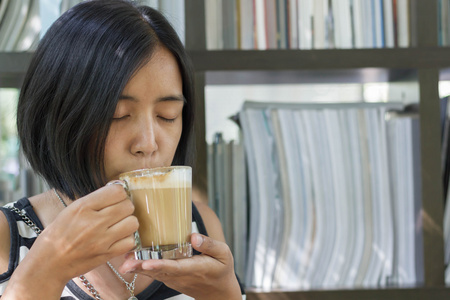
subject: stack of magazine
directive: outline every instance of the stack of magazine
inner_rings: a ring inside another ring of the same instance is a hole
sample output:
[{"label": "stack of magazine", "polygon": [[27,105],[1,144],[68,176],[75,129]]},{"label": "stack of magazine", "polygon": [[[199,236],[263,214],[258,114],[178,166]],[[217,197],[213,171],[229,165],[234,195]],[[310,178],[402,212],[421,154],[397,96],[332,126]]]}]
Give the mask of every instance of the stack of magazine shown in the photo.
[{"label": "stack of magazine", "polygon": [[411,1],[407,0],[252,0],[207,0],[205,4],[207,46],[208,50],[227,49],[256,49],[260,50],[273,49],[315,49],[348,48],[378,48],[409,47],[411,43],[412,29],[410,25],[414,16],[411,12]]},{"label": "stack of magazine", "polygon": [[27,51],[36,47],[38,41],[41,28],[40,15],[40,1],[28,0],[2,0],[0,3],[0,51],[5,51],[9,52],[14,51]]},{"label": "stack of magazine", "polygon": [[[419,224],[420,196],[419,126],[417,115],[405,112],[402,104],[393,103],[323,104],[295,104],[246,102],[239,114],[245,154],[245,165],[242,161],[241,144],[220,142],[220,135],[211,148],[210,158],[216,160],[210,171],[215,182],[210,195],[216,193],[215,203],[229,239],[241,243],[232,247],[236,260],[247,262],[242,277],[246,286],[265,290],[282,289],[354,288],[361,287],[405,286],[423,283],[422,229]],[[219,188],[238,195],[220,198]],[[217,180],[216,173],[230,167],[231,172]],[[238,194],[234,190],[242,188],[249,193]],[[230,220],[242,228],[230,228]],[[241,232],[245,232],[246,241]]]},{"label": "stack of magazine", "polygon": [[0,0],[0,51],[9,52],[13,52],[30,51],[35,50],[40,39],[44,25],[48,26],[61,14],[73,6],[83,1],[81,0],[59,0],[53,1],[31,0]]},{"label": "stack of magazine", "polygon": [[[37,0],[0,0],[0,52],[17,52],[35,50],[39,41],[40,37],[57,17],[73,6],[83,1],[81,0],[53,0],[49,1]],[[161,11],[169,20],[174,26],[182,41],[184,41],[184,0],[138,0],[137,3],[151,6]]]},{"label": "stack of magazine", "polygon": [[233,253],[235,266],[235,270],[242,282],[245,277],[247,248],[248,208],[247,178],[245,156],[245,152],[242,143],[224,141],[221,133],[215,134],[214,143],[208,146],[208,174],[212,174],[208,178],[208,194],[209,204],[217,214],[222,224],[226,240]]}]

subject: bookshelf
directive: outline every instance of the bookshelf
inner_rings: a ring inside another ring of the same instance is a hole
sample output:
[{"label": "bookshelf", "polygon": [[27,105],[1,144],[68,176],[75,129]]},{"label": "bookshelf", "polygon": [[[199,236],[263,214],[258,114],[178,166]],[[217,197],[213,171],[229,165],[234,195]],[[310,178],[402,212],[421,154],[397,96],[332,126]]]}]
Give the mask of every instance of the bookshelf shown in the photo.
[{"label": "bookshelf", "polygon": [[[289,80],[289,76],[298,76],[306,80],[337,81],[359,82],[360,78],[372,78],[373,70],[377,69],[375,77],[377,81],[388,81],[402,79],[416,80],[420,87],[421,153],[423,214],[422,212],[425,281],[424,286],[405,288],[338,290],[300,291],[276,291],[268,292],[248,290],[248,299],[315,299],[319,300],[336,299],[447,299],[450,295],[450,288],[444,286],[443,244],[442,231],[443,210],[440,153],[439,105],[438,84],[440,77],[449,77],[450,61],[449,48],[437,47],[437,0],[424,1],[412,0],[411,16],[413,23],[412,48],[373,49],[277,50],[254,51],[250,50],[223,50],[207,51],[205,37],[205,7],[204,0],[190,0],[185,2],[186,28],[186,47],[192,59],[196,72],[195,76],[197,99],[196,145],[198,153],[196,167],[197,185],[206,190],[207,162],[205,135],[205,97],[204,88],[207,82],[208,72],[224,72],[258,71],[264,73],[280,72],[282,81]],[[31,59],[31,52],[0,53],[0,87],[20,87],[26,69]],[[331,76],[316,76],[324,74],[336,74],[335,78]]]},{"label": "bookshelf", "polygon": [[17,53],[13,52],[0,52],[0,88],[10,87],[14,87],[16,88],[20,87],[22,82],[25,75],[25,71],[27,68],[31,60],[32,53],[26,52]]},{"label": "bookshelf", "polygon": [[[248,299],[429,299],[447,299],[450,295],[450,288],[444,286],[443,226],[443,198],[440,159],[439,96],[438,87],[440,71],[450,67],[450,49],[438,46],[437,17],[438,0],[429,1],[411,0],[411,48],[298,50],[206,50],[205,31],[205,0],[191,0],[186,2],[186,46],[192,59],[196,73],[196,89],[198,101],[196,131],[196,147],[198,152],[197,169],[197,176],[207,178],[206,146],[204,122],[205,118],[204,91],[207,82],[208,72],[221,73],[247,71],[250,77],[252,70],[269,73],[286,71],[305,79],[310,74],[330,72],[365,75],[371,73],[375,67],[378,71],[378,81],[393,81],[397,79],[416,80],[419,86],[420,97],[421,173],[421,183],[424,262],[424,285],[406,288],[303,291],[278,291],[266,292],[254,290],[248,290]],[[201,186],[206,180],[199,179],[197,184]],[[349,82],[354,81],[354,76],[348,75]],[[328,81],[340,81],[327,77]],[[448,71],[443,73],[443,77],[448,75]],[[253,79],[243,79],[244,83]]]}]

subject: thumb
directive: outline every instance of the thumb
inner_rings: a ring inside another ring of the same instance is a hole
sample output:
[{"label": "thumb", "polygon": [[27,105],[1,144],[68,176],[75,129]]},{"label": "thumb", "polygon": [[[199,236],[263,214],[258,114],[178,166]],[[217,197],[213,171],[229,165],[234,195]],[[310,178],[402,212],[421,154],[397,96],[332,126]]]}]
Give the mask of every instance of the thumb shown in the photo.
[{"label": "thumb", "polygon": [[191,234],[191,243],[195,250],[199,251],[203,254],[213,257],[218,260],[225,263],[231,253],[229,248],[227,244],[213,239],[207,236],[196,233]]}]

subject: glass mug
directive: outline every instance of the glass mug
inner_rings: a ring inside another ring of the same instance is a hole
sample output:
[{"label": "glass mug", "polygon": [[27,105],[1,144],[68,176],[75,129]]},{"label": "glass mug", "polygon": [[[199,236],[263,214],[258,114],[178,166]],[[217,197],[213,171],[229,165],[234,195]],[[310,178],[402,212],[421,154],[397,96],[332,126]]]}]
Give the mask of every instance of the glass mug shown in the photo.
[{"label": "glass mug", "polygon": [[158,168],[137,170],[121,174],[119,178],[125,182],[127,191],[135,207],[134,214],[139,222],[139,228],[135,235],[136,247],[134,251],[136,259],[142,260],[151,259],[174,259],[191,257],[193,252],[190,240],[192,225],[192,168],[187,166],[172,166]]}]

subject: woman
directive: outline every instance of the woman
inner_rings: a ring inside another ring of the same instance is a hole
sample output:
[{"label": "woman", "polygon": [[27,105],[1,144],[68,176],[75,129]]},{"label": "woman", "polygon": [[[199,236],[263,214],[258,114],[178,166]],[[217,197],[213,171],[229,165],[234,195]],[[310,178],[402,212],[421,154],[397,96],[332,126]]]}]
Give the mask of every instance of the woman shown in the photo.
[{"label": "woman", "polygon": [[192,233],[191,241],[197,255],[189,259],[137,261],[125,255],[134,247],[133,233],[138,229],[138,222],[132,214],[135,209],[121,186],[107,183],[118,178],[118,174],[135,169],[186,164],[190,163],[193,113],[192,69],[183,47],[174,30],[160,13],[148,7],[138,7],[125,0],[102,1],[96,0],[79,4],[61,16],[46,33],[34,55],[20,94],[17,118],[19,136],[24,153],[34,170],[44,178],[51,190],[3,207],[0,216],[0,293],[3,299],[124,299],[169,299],[242,299],[242,290],[234,273],[232,256],[225,242],[220,224],[214,213],[205,205],[198,203],[193,208],[193,218],[201,234]]}]

